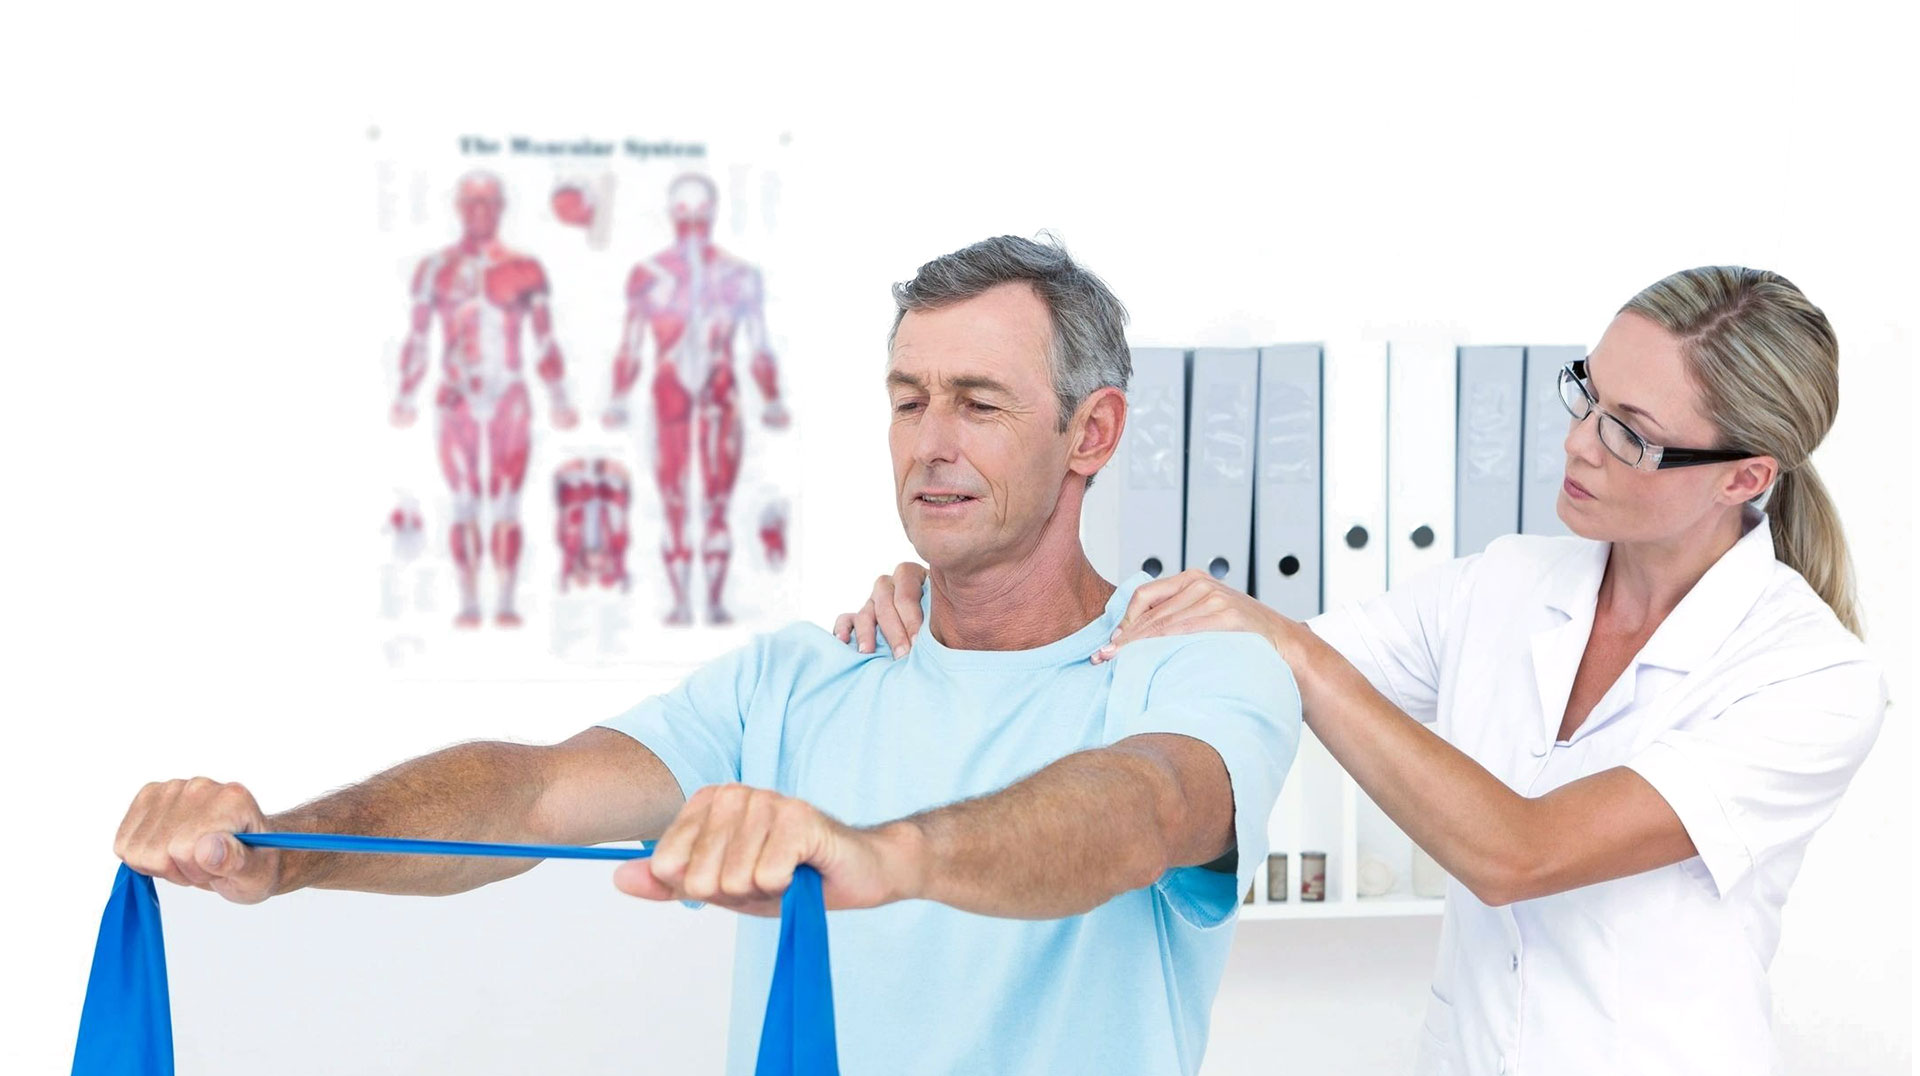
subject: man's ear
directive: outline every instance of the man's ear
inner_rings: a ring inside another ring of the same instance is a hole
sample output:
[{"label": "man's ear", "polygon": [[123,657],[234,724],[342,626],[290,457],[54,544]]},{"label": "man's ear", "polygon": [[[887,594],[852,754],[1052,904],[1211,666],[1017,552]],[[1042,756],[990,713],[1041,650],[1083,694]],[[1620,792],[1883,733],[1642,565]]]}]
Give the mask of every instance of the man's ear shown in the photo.
[{"label": "man's ear", "polygon": [[1076,409],[1070,428],[1073,438],[1073,444],[1068,463],[1071,473],[1090,478],[1112,458],[1123,433],[1127,415],[1127,400],[1122,390],[1109,386],[1100,388],[1086,398]]},{"label": "man's ear", "polygon": [[1779,473],[1779,466],[1776,458],[1769,456],[1760,456],[1745,460],[1736,461],[1720,491],[1722,500],[1731,505],[1743,504],[1753,500],[1771,487]]}]

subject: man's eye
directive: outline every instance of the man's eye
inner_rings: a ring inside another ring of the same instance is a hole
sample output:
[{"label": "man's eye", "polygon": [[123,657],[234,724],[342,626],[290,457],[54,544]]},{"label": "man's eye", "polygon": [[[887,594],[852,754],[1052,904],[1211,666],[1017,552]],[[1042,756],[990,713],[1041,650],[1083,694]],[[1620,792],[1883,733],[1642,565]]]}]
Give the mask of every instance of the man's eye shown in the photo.
[{"label": "man's eye", "polygon": [[900,401],[893,406],[896,413],[904,414],[913,412],[920,407],[920,401]]},{"label": "man's eye", "polygon": [[974,401],[970,403],[970,408],[976,413],[984,414],[995,412],[999,410],[996,406],[978,401]]}]

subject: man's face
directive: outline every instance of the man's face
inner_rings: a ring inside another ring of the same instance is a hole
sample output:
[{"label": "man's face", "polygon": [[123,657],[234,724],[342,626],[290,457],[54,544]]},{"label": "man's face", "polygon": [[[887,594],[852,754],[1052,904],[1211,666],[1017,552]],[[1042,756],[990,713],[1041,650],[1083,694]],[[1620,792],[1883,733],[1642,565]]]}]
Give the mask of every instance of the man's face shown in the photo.
[{"label": "man's face", "polygon": [[895,335],[886,377],[891,409],[890,443],[898,508],[905,530],[919,555],[934,569],[966,572],[1018,561],[1033,550],[1057,504],[1065,481],[1072,438],[1058,429],[1058,403],[1051,384],[1048,354],[1053,330],[1047,308],[1029,284],[1016,282],[999,285],[973,298],[938,309],[906,313]]}]

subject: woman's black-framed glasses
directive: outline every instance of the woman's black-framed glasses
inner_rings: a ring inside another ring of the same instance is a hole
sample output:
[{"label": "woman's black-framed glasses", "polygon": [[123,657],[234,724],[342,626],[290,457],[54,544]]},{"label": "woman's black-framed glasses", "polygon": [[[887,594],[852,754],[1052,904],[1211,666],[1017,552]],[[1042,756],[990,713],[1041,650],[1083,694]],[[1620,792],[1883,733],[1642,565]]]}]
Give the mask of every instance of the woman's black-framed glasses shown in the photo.
[{"label": "woman's black-framed glasses", "polygon": [[1560,368],[1558,388],[1563,404],[1576,421],[1582,421],[1590,414],[1598,414],[1600,440],[1609,452],[1630,467],[1652,470],[1689,466],[1751,458],[1755,454],[1742,451],[1670,447],[1651,444],[1614,415],[1601,408],[1587,385],[1587,360],[1578,360]]}]

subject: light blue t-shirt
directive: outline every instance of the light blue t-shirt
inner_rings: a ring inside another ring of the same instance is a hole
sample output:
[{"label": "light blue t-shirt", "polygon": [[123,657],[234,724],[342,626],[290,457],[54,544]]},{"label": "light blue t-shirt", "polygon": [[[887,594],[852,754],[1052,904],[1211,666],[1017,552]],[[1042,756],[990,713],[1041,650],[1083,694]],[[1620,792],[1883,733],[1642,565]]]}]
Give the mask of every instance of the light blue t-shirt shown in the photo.
[{"label": "light blue t-shirt", "polygon": [[[1253,633],[1209,633],[1135,642],[1099,666],[1087,659],[1109,636],[1144,572],[1117,589],[1101,618],[1056,643],[1025,651],[961,651],[944,647],[924,625],[905,659],[860,654],[820,628],[802,624],[767,635],[697,671],[680,686],[605,723],[643,743],[666,764],[688,796],[702,786],[738,781],[801,798],[849,825],[873,825],[1004,788],[1067,755],[1145,733],[1182,733],[1214,746],[1230,774],[1236,815],[1238,877],[1193,866],[1169,871],[1150,887],[1117,896],[1088,914],[1048,921],[996,919],[921,900],[828,915],[840,1066],[848,1076],[909,1073],[1193,1073],[1198,1069],[1239,903],[1266,851],[1266,823],[1299,741],[1301,707],[1293,677],[1271,646]],[[776,950],[778,921],[742,916],[738,927],[728,1072],[751,1073]]]}]

